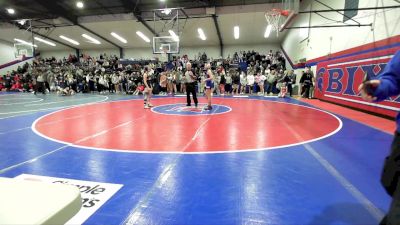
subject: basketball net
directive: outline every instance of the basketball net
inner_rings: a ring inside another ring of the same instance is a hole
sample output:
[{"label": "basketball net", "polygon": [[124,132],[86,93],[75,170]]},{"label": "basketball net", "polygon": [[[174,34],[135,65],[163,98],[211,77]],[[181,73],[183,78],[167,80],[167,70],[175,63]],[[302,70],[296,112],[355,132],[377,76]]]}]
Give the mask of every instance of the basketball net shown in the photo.
[{"label": "basketball net", "polygon": [[271,30],[276,32],[277,38],[279,35],[279,25],[280,19],[282,12],[282,10],[278,9],[267,9],[265,13],[265,17],[267,21],[268,25],[271,25]]}]

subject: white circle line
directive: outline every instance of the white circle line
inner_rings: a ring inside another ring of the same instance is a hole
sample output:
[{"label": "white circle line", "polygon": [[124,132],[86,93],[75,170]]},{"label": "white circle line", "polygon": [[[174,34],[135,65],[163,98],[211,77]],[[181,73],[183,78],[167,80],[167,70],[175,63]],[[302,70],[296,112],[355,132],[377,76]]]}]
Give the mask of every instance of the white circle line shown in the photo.
[{"label": "white circle line", "polygon": [[[261,148],[249,149],[236,150],[222,151],[198,152],[194,152],[164,151],[141,151],[135,150],[113,149],[101,148],[95,147],[91,147],[80,145],[72,144],[72,143],[59,140],[49,137],[37,131],[35,127],[37,122],[41,119],[45,117],[64,110],[80,107],[79,106],[68,108],[61,109],[42,116],[35,120],[30,128],[34,131],[33,132],[42,137],[49,140],[67,145],[78,148],[103,151],[118,152],[132,154],[132,153],[149,154],[187,154],[191,155],[196,154],[219,154],[240,153],[245,152],[264,151],[291,147],[298,146],[324,139],[333,135],[340,131],[343,127],[343,123],[341,119],[335,115],[327,111],[316,108],[311,107],[298,104],[284,102],[274,101],[269,101],[271,102],[283,104],[288,104],[315,110],[325,113],[332,116],[339,122],[339,126],[333,131],[323,136],[305,141],[292,144],[276,146],[272,147]],[[246,100],[267,101],[263,99],[244,99]],[[140,100],[144,100],[142,99],[133,99],[129,100],[124,100],[122,101]],[[95,104],[105,104],[104,102],[94,103]],[[112,102],[118,102],[117,100]],[[105,102],[106,104],[111,102]]]}]

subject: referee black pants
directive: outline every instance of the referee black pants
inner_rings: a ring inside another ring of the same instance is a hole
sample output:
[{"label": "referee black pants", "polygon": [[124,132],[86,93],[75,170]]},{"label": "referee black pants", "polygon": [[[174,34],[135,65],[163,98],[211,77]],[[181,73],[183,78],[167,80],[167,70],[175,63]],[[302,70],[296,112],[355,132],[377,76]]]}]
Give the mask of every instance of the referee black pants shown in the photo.
[{"label": "referee black pants", "polygon": [[379,225],[396,225],[400,224],[400,181],[399,177],[400,173],[400,133],[396,132],[392,143],[390,156],[386,157],[381,178],[381,182],[388,194],[392,196],[392,200],[390,208],[387,214],[383,219]]},{"label": "referee black pants", "polygon": [[44,95],[45,93],[45,89],[46,91],[45,84],[44,82],[38,82],[37,80],[35,87],[35,94],[40,90]]},{"label": "referee black pants", "polygon": [[187,105],[189,106],[191,105],[191,101],[190,94],[194,95],[193,96],[193,99],[196,106],[197,106],[198,102],[196,94],[195,86],[195,82],[191,82],[193,83],[188,83],[186,84],[187,98]]}]

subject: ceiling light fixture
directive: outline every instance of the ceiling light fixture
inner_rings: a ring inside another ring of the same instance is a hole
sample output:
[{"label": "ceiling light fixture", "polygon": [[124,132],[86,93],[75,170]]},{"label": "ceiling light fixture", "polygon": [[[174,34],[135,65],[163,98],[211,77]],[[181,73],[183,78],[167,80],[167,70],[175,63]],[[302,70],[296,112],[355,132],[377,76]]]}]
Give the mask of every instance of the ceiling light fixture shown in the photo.
[{"label": "ceiling light fixture", "polygon": [[83,37],[89,40],[90,42],[91,40],[91,43],[99,45],[100,44],[102,43],[98,40],[86,34],[82,34],[82,38]]},{"label": "ceiling light fixture", "polygon": [[198,28],[198,31],[200,39],[204,40],[202,41],[206,40],[206,37],[203,30],[200,28]]},{"label": "ceiling light fixture", "polygon": [[38,41],[46,44],[54,47],[57,45],[49,41],[42,39],[38,37],[34,37],[34,39]]},{"label": "ceiling light fixture", "polygon": [[172,37],[174,41],[179,41],[179,36],[177,36],[175,32],[173,30],[169,30],[169,33]]},{"label": "ceiling light fixture", "polygon": [[168,8],[166,8],[160,12],[164,13],[163,14],[167,15],[171,14],[172,10]]},{"label": "ceiling light fixture", "polygon": [[239,26],[235,26],[234,29],[234,37],[235,39],[239,39]]},{"label": "ceiling light fixture", "polygon": [[23,26],[24,24],[25,26],[26,20],[24,19],[17,21],[19,24]]},{"label": "ceiling light fixture", "polygon": [[126,45],[127,42],[128,41],[116,33],[115,32],[111,32],[111,35],[115,38],[122,42],[123,43],[125,43]]},{"label": "ceiling light fixture", "polygon": [[76,7],[82,9],[84,6],[83,2],[81,1],[77,1],[76,3]]},{"label": "ceiling light fixture", "polygon": [[9,14],[15,14],[15,10],[12,8],[8,8],[6,9]]},{"label": "ceiling light fixture", "polygon": [[140,31],[137,31],[136,34],[142,38],[145,42],[149,43],[150,41],[151,40]]},{"label": "ceiling light fixture", "polygon": [[35,47],[39,47],[38,46],[28,42],[20,39],[14,38],[14,40],[20,43],[31,46]]},{"label": "ceiling light fixture", "polygon": [[80,45],[80,43],[74,40],[69,38],[62,35],[58,36],[62,39],[63,39],[75,45]]}]

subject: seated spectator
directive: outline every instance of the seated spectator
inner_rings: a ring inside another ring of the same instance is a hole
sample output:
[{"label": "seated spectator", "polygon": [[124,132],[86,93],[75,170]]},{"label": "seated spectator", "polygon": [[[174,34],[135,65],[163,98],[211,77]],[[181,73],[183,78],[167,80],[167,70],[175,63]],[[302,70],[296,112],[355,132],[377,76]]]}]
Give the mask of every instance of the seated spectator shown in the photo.
[{"label": "seated spectator", "polygon": [[23,92],[23,88],[21,83],[18,81],[14,83],[13,84],[10,90],[16,92]]},{"label": "seated spectator", "polygon": [[145,88],[145,86],[143,84],[139,83],[139,85],[137,87],[135,93],[134,91],[134,95],[138,95],[141,94],[139,95],[143,94],[143,92]]},{"label": "seated spectator", "polygon": [[288,90],[288,86],[291,81],[291,80],[288,74],[288,71],[285,71],[283,76],[278,82],[278,88],[280,91],[278,95],[278,97],[280,97],[284,98],[286,95]]}]

